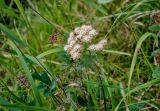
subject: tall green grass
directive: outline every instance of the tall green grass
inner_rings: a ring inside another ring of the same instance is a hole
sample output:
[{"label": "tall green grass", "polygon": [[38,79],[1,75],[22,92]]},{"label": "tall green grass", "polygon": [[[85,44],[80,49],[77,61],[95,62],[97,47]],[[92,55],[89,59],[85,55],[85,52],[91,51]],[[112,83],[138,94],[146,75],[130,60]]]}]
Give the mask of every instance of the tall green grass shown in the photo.
[{"label": "tall green grass", "polygon": [[[11,110],[24,111],[22,110],[43,111],[62,110],[71,111],[85,111],[83,110],[92,111],[126,111],[132,111],[145,110],[149,111],[156,110],[160,110],[159,99],[159,86],[160,82],[159,73],[159,66],[154,64],[152,53],[157,49],[159,49],[159,40],[158,36],[159,28],[159,24],[154,25],[152,16],[160,9],[160,0],[154,0],[126,0],[81,0],[77,1],[73,0],[46,0],[36,1],[26,0],[25,3],[20,0],[13,0],[7,5],[5,0],[0,0],[0,7],[0,69],[0,110],[4,111]],[[63,47],[66,43],[70,32],[76,27],[83,25],[84,24],[91,24],[99,33],[96,41],[102,38],[108,39],[108,43],[103,51],[96,53],[86,52],[81,60],[76,62],[72,61],[70,57],[63,49]],[[31,88],[22,89],[20,84],[17,80],[18,75],[25,75],[27,78]],[[56,43],[51,43],[50,38],[51,34],[57,37]]]}]

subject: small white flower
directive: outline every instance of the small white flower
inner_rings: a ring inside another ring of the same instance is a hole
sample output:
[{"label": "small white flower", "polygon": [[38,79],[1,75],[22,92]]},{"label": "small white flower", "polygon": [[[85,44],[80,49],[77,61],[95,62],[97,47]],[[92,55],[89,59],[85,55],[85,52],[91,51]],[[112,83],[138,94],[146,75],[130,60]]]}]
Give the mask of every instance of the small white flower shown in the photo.
[{"label": "small white flower", "polygon": [[104,40],[99,41],[99,45],[100,44],[106,45],[107,41],[108,40],[102,39]]},{"label": "small white flower", "polygon": [[69,37],[67,41],[68,45],[72,40],[73,42],[73,38],[71,37]]},{"label": "small white flower", "polygon": [[80,53],[76,52],[71,55],[73,60],[75,60],[80,59],[81,55]]},{"label": "small white flower", "polygon": [[71,56],[75,53],[75,50],[71,49],[69,53]]},{"label": "small white flower", "polygon": [[83,36],[82,35],[78,35],[75,37],[79,40],[81,40]]},{"label": "small white flower", "polygon": [[107,42],[104,38],[103,40],[100,41],[96,44],[90,45],[88,48],[88,50],[93,51],[98,51],[103,50]]},{"label": "small white flower", "polygon": [[69,37],[67,41],[67,43],[71,45],[72,47],[76,42],[76,41],[75,37]]},{"label": "small white flower", "polygon": [[96,49],[96,45],[90,45],[88,48],[88,50],[93,51],[97,50]]},{"label": "small white flower", "polygon": [[70,51],[72,47],[69,45],[65,45],[64,48],[65,51],[68,52]]},{"label": "small white flower", "polygon": [[97,44],[96,46],[96,50],[99,51],[104,49],[104,46],[101,44]]},{"label": "small white flower", "polygon": [[68,45],[73,46],[77,43],[75,42],[77,41],[73,40],[69,42]]},{"label": "small white flower", "polygon": [[87,31],[85,30],[80,30],[79,35],[83,35],[82,36],[86,35]]},{"label": "small white flower", "polygon": [[83,37],[82,41],[87,43],[92,42],[90,41],[94,38],[93,37],[87,35],[83,36]]},{"label": "small white flower", "polygon": [[69,36],[69,38],[74,38],[75,36],[73,32],[71,32]]},{"label": "small white flower", "polygon": [[91,31],[93,29],[91,25],[87,25],[86,28],[87,31]]},{"label": "small white flower", "polygon": [[82,49],[82,45],[78,44],[75,44],[73,48],[72,46],[72,48],[69,53],[71,54],[69,55],[74,55],[74,53],[81,53]]},{"label": "small white flower", "polygon": [[83,25],[82,24],[81,29],[86,29],[86,26],[88,25]]},{"label": "small white flower", "polygon": [[96,36],[98,34],[96,30],[94,29],[93,29],[89,32],[89,36]]},{"label": "small white flower", "polygon": [[80,26],[79,28],[78,26],[76,29],[75,27],[74,33],[79,34],[79,33],[81,30]]},{"label": "small white flower", "polygon": [[73,48],[74,51],[80,51],[82,48],[83,47],[79,44],[75,44]]},{"label": "small white flower", "polygon": [[87,31],[85,32],[88,33],[92,30],[93,30],[92,26],[88,25],[86,25],[82,27],[82,31],[83,30]]}]

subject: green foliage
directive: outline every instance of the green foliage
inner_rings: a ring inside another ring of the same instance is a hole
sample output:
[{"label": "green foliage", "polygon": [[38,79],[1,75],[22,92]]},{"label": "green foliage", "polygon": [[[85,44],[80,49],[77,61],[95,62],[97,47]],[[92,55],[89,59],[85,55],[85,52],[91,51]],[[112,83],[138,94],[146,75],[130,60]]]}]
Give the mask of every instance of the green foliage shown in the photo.
[{"label": "green foliage", "polygon": [[98,3],[103,4],[109,3],[113,1],[114,0],[98,0]]},{"label": "green foliage", "polygon": [[[0,111],[55,111],[53,110],[60,111],[101,111],[123,111],[152,110],[160,110],[158,102],[159,97],[160,71],[159,64],[154,64],[153,58],[159,60],[156,55],[159,50],[159,40],[158,36],[160,29],[159,24],[155,24],[159,21],[157,10],[160,9],[160,0],[34,0],[28,0],[25,2],[21,0],[0,0],[0,83]],[[92,40],[94,44],[101,39],[107,39],[107,44],[104,50],[96,52],[91,52],[86,49],[86,44],[80,60],[73,61],[69,54],[67,54],[63,48],[67,41],[70,32],[75,28],[84,24],[91,24],[99,33],[96,39]],[[21,83],[16,78],[20,75],[26,76],[30,87],[24,88],[20,85],[25,83],[26,81]],[[51,42],[52,37],[55,41]],[[156,21],[153,25],[152,21]]]},{"label": "green foliage", "polygon": [[153,25],[149,27],[149,30],[154,31],[160,31],[160,25]]},{"label": "green foliage", "polygon": [[0,28],[7,36],[8,37],[15,42],[17,42],[19,45],[24,46],[24,43],[13,33],[5,26],[2,24],[0,24]]},{"label": "green foliage", "polygon": [[152,74],[153,79],[154,78],[158,78],[156,79],[160,78],[160,68],[155,68],[155,69]]}]

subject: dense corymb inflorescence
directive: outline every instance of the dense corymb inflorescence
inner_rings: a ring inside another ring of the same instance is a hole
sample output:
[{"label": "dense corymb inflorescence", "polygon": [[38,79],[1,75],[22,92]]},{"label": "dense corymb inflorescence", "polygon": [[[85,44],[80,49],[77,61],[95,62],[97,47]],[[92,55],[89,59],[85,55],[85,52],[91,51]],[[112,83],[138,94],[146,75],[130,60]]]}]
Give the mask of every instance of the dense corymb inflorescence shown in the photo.
[{"label": "dense corymb inflorescence", "polygon": [[[75,28],[74,31],[71,32],[68,39],[67,44],[66,46],[65,44],[64,50],[70,55],[73,60],[76,60],[81,58],[81,56],[83,49],[83,44],[85,43],[90,44],[92,41],[96,36],[97,35],[98,35],[97,31],[90,25],[83,25],[83,26]],[[100,41],[96,44],[94,44],[90,45],[87,49],[91,51],[98,51],[104,49],[104,47],[107,41],[106,40],[102,40]]]}]

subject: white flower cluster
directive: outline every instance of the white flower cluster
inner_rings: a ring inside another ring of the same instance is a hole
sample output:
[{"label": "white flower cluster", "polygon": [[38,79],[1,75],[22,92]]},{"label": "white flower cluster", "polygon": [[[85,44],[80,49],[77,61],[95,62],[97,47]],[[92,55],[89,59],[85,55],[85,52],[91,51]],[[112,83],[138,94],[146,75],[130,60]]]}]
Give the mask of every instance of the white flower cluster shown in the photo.
[{"label": "white flower cluster", "polygon": [[[75,28],[73,32],[70,33],[67,43],[67,45],[65,45],[64,49],[67,53],[71,55],[72,59],[75,60],[80,59],[83,49],[83,43],[90,43],[94,37],[98,34],[96,30],[94,29],[93,28],[91,25],[83,25],[83,26]],[[89,46],[88,50],[95,51],[102,50],[104,47],[106,43],[106,40],[102,40],[97,44]]]},{"label": "white flower cluster", "polygon": [[93,51],[98,51],[103,50],[105,45],[106,45],[107,41],[103,39],[103,40],[100,41],[96,44],[90,45],[88,48],[88,50]]}]

